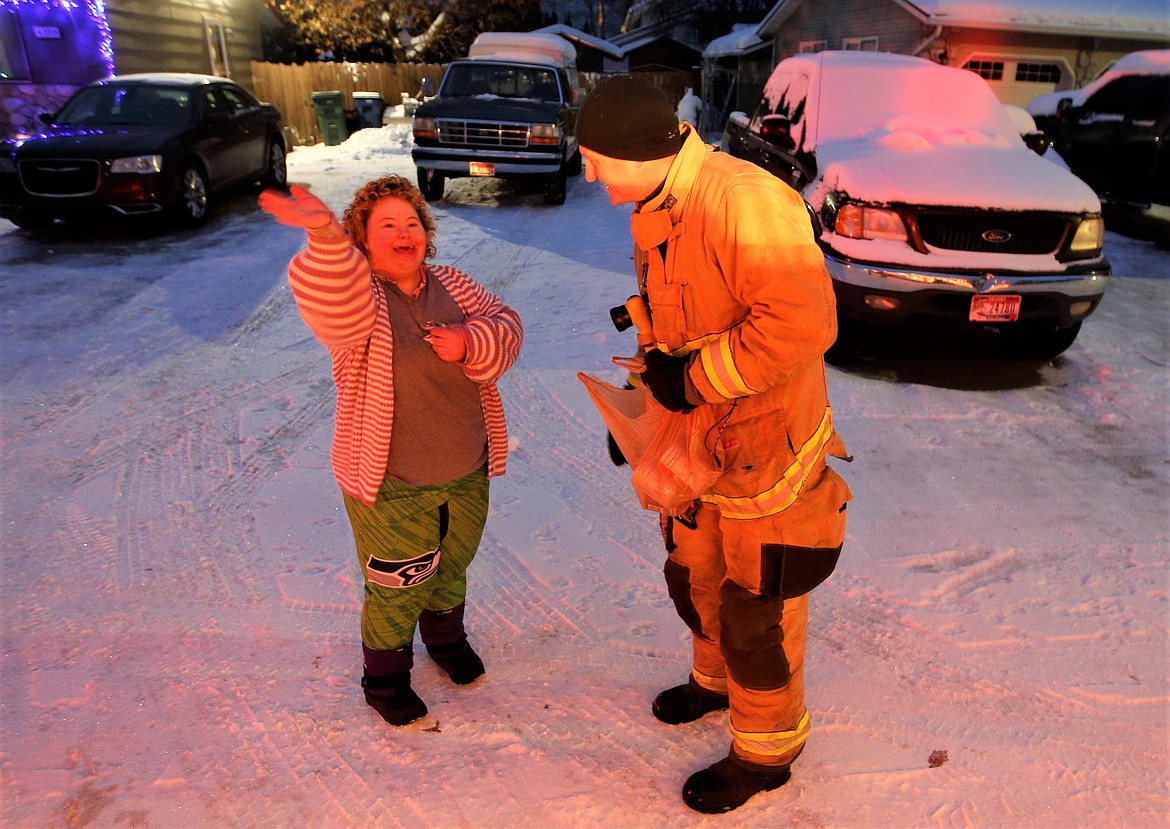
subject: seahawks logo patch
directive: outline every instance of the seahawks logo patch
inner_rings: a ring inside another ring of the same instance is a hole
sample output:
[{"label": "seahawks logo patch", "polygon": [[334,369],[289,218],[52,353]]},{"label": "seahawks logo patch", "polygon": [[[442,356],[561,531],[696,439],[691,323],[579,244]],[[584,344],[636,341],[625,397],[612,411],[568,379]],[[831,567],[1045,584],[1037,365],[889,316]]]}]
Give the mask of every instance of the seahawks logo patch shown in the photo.
[{"label": "seahawks logo patch", "polygon": [[431,578],[438,569],[442,548],[438,548],[411,559],[390,561],[370,556],[366,566],[367,577],[370,582],[389,588],[404,588],[416,586]]}]

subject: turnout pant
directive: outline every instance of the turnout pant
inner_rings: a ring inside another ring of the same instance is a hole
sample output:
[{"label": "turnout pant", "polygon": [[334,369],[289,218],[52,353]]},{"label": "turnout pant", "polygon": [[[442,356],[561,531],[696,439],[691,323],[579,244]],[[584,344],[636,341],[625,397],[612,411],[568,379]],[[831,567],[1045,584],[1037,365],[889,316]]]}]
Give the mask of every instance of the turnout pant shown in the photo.
[{"label": "turnout pant", "polygon": [[826,466],[823,476],[807,484],[797,503],[780,513],[748,520],[724,518],[714,504],[702,503],[689,526],[675,517],[662,521],[668,556],[664,569],[667,586],[679,616],[693,633],[693,677],[702,687],[729,694],[732,751],[749,762],[768,765],[785,765],[797,757],[809,735],[810,724],[804,698],[804,668],[809,590],[829,575],[836,563],[844,539],[847,486],[833,470]]}]

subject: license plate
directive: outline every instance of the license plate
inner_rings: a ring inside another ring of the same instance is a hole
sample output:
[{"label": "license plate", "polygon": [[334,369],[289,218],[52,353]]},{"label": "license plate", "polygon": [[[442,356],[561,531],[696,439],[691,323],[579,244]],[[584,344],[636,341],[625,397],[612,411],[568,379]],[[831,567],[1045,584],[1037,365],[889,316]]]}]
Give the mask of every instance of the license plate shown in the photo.
[{"label": "license plate", "polygon": [[975,322],[992,323],[1013,322],[1018,320],[1022,297],[1018,295],[977,295],[972,297],[969,315],[969,320]]},{"label": "license plate", "polygon": [[479,176],[492,177],[495,173],[495,167],[493,163],[477,162],[473,161],[469,163],[469,171],[471,176]]}]

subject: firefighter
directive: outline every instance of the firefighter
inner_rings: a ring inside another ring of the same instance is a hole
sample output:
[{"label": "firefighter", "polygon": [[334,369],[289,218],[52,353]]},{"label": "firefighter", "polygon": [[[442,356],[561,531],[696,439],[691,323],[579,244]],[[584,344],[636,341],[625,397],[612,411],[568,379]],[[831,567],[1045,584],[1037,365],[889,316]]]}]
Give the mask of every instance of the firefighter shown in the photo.
[{"label": "firefighter", "polygon": [[733,810],[758,793],[784,786],[811,730],[804,692],[808,592],[832,573],[842,548],[849,488],[826,462],[826,454],[846,458],[845,446],[832,427],[823,356],[837,334],[833,290],[801,196],[756,165],[712,150],[689,123],[679,123],[669,97],[633,75],[604,79],[583,101],[577,127],[587,180],[602,183],[612,204],[634,204],[631,220],[637,290],[649,306],[653,338],[639,379],[662,405],[675,412],[713,406],[703,421],[716,423],[702,445],[722,470],[713,487],[682,511],[660,516],[667,556],[663,574],[677,613],[692,632],[693,662],[687,682],[660,692],[652,706],[654,717],[667,724],[689,723],[711,712],[730,708],[730,749],[725,757],[690,776],[682,790],[683,801],[698,812],[717,813]]}]

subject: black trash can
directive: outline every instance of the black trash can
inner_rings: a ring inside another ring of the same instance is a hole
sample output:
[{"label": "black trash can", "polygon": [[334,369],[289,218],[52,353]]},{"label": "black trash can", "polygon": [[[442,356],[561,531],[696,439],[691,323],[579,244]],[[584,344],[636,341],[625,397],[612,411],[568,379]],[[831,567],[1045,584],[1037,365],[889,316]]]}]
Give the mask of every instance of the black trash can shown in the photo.
[{"label": "black trash can", "polygon": [[355,109],[357,113],[358,129],[365,128],[380,128],[382,124],[383,110],[383,100],[380,93],[355,91],[353,95]]},{"label": "black trash can", "polygon": [[344,102],[344,94],[340,91],[312,92],[313,104],[316,112],[323,143],[327,145],[337,145],[343,143],[348,137],[348,132],[345,115]]}]

